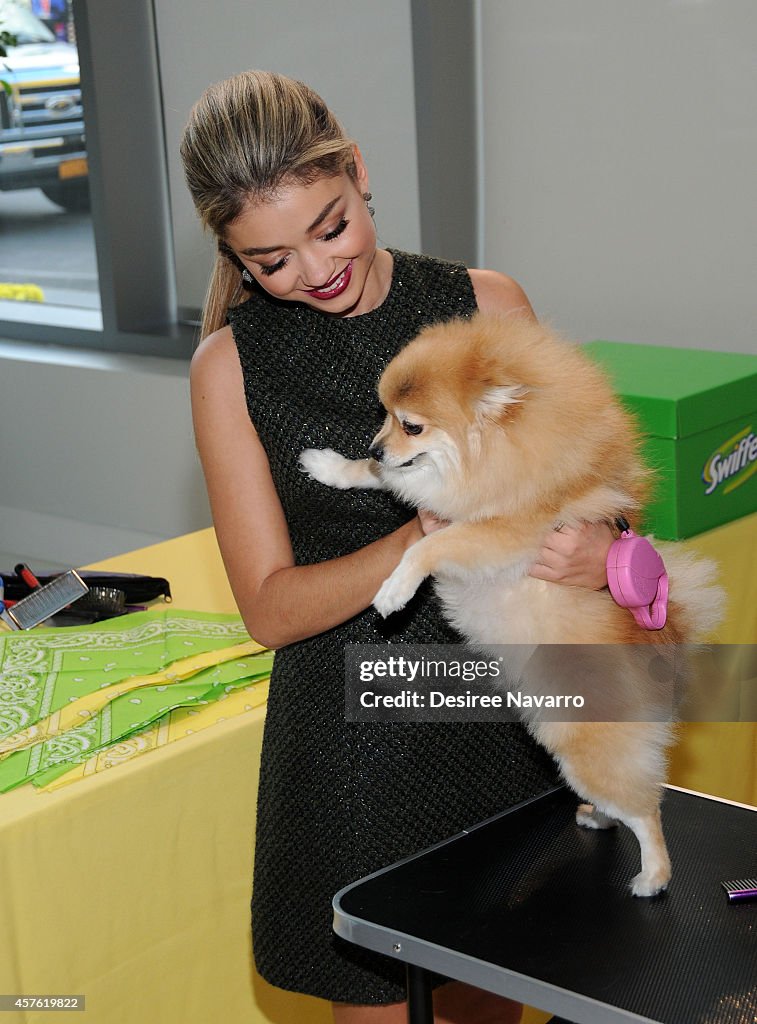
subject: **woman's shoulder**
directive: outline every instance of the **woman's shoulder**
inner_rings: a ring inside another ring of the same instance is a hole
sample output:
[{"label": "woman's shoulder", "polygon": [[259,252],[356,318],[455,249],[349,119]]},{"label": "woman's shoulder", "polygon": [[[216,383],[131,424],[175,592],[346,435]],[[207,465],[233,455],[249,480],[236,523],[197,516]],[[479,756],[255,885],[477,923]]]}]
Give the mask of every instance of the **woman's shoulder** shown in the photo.
[{"label": "woman's shoulder", "polygon": [[478,308],[485,312],[493,312],[508,313],[518,311],[536,318],[527,295],[518,282],[511,277],[498,271],[486,269],[469,269],[468,273],[471,279]]},{"label": "woman's shoulder", "polygon": [[239,375],[239,358],[230,325],[226,325],[202,339],[192,356],[190,367],[190,376],[194,381],[211,375],[216,378],[219,374],[230,374]]},{"label": "woman's shoulder", "polygon": [[401,269],[417,268],[433,276],[435,280],[445,280],[463,275],[470,279],[476,303],[479,309],[486,312],[508,313],[518,311],[528,316],[536,317],[525,291],[515,279],[501,272],[487,269],[467,269],[462,262],[441,259],[427,255],[410,253],[391,249],[396,265],[399,261]]}]

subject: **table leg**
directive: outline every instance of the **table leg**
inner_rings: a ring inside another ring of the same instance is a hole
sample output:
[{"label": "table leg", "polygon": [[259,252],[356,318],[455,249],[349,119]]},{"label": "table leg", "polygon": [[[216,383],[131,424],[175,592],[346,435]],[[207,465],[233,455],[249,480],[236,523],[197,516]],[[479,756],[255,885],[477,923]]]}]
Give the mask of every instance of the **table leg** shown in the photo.
[{"label": "table leg", "polygon": [[430,975],[425,969],[411,964],[407,964],[407,990],[408,1024],[434,1024],[431,980]]}]

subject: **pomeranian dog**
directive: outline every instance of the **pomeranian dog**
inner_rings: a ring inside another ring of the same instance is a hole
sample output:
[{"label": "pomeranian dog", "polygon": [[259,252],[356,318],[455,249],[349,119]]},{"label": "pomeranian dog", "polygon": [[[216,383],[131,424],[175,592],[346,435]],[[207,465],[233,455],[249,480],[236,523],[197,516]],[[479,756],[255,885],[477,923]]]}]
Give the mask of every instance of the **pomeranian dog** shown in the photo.
[{"label": "pomeranian dog", "polygon": [[[646,497],[650,476],[639,455],[639,429],[615,396],[603,373],[575,346],[530,319],[480,313],[426,328],[388,364],[378,385],[386,417],[364,460],[352,461],[329,449],[303,451],[299,463],[318,482],[337,488],[385,488],[413,506],[429,510],[450,525],[430,533],[411,547],[377,593],[373,604],[384,617],[406,605],[424,579],[431,575],[449,621],[477,648],[512,644],[511,683],[530,693],[571,692],[579,676],[593,679],[595,706],[591,721],[547,721],[537,712],[519,712],[530,732],[555,758],[566,781],[586,803],[579,806],[576,819],[583,827],[606,828],[621,820],[635,833],[641,849],[641,870],[631,882],[633,895],[651,897],[667,887],[672,870],[661,826],[660,804],[666,771],[666,751],[672,741],[671,672],[651,671],[649,657],[632,656],[640,651],[659,657],[705,638],[719,621],[723,593],[713,584],[714,566],[673,544],[655,545],[665,560],[670,589],[667,622],[661,630],[646,630],[604,590],[597,591],[545,582],[527,575],[551,529],[612,520],[621,514],[631,521]],[[582,645],[573,664],[565,655],[567,644]]]}]

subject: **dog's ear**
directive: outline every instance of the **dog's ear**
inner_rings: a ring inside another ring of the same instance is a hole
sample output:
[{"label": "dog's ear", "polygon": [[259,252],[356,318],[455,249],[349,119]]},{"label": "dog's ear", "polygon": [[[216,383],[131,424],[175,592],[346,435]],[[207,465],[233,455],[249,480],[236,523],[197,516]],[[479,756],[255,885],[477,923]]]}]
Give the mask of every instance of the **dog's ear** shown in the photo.
[{"label": "dog's ear", "polygon": [[498,418],[505,408],[507,406],[521,402],[529,390],[525,385],[515,384],[495,385],[487,387],[482,393],[477,402],[477,413],[481,416],[492,418]]}]

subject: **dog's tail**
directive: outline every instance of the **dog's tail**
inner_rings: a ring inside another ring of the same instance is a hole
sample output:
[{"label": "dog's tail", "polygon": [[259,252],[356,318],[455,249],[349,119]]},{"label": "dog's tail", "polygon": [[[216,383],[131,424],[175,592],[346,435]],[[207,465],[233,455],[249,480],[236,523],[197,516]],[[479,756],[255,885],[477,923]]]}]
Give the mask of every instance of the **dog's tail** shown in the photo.
[{"label": "dog's tail", "polygon": [[678,612],[677,619],[682,632],[688,642],[697,643],[715,639],[715,633],[725,617],[726,603],[726,592],[718,583],[718,566],[716,562],[685,548],[681,543],[666,543],[650,538],[664,560],[669,579],[671,603],[675,603]]}]

